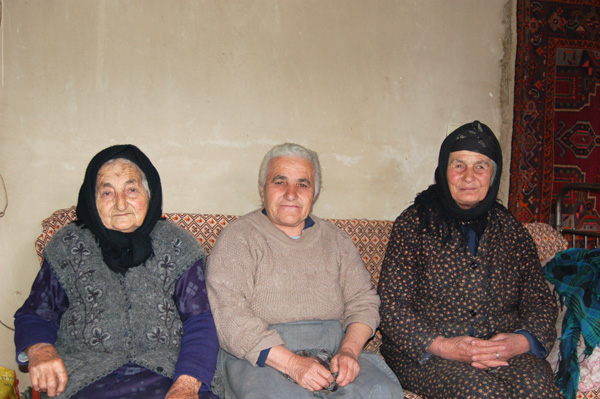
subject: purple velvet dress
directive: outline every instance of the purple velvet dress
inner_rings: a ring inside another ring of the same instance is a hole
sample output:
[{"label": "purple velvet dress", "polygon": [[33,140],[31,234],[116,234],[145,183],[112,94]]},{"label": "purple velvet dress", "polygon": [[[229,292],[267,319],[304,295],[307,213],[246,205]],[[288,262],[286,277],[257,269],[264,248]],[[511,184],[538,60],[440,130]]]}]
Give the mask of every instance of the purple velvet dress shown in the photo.
[{"label": "purple velvet dress", "polygon": [[[133,398],[162,399],[176,379],[182,375],[189,375],[203,382],[199,394],[200,398],[219,398],[210,392],[210,383],[214,374],[218,347],[218,341],[206,291],[202,261],[198,261],[179,278],[175,290],[174,297],[183,325],[183,335],[178,359],[173,380],[133,364],[126,364],[80,391],[71,398],[102,399]],[[47,262],[45,260],[32,286],[30,295],[23,305],[15,314],[15,342],[17,354],[17,362],[22,365],[26,365],[28,360],[23,352],[28,346],[38,343],[47,343],[54,344],[62,315],[69,307],[68,298]]]}]

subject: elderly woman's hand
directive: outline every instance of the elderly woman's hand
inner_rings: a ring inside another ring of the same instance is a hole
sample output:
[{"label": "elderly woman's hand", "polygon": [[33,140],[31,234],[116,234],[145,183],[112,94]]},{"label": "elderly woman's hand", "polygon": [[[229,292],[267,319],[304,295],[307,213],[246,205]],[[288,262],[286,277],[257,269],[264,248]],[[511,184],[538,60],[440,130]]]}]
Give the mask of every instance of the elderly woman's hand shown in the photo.
[{"label": "elderly woman's hand", "polygon": [[193,377],[186,375],[180,375],[177,379],[173,384],[167,393],[164,399],[198,399],[199,396],[198,393],[202,384],[202,382]]},{"label": "elderly woman's hand", "polygon": [[345,336],[340,346],[340,348],[331,361],[331,371],[338,374],[336,381],[339,386],[345,386],[354,381],[359,374],[361,369],[358,363],[358,360],[366,342],[371,336],[373,331],[370,327],[362,323],[356,322],[351,324],[347,327]]},{"label": "elderly woman's hand", "polygon": [[311,391],[318,391],[329,386],[334,380],[333,376],[329,370],[321,365],[316,359],[304,357],[293,353],[282,345],[271,348],[265,364],[287,375],[291,378],[299,385]]},{"label": "elderly woman's hand", "polygon": [[58,354],[54,346],[47,343],[33,344],[24,351],[29,358],[29,364],[28,368],[33,389],[37,391],[47,392],[48,396],[53,397],[64,392],[68,379],[67,372],[62,359]]},{"label": "elderly woman's hand", "polygon": [[334,380],[333,375],[315,359],[301,356],[294,354],[289,363],[287,375],[288,375],[301,386],[312,391],[318,391],[329,386]]},{"label": "elderly woman's hand", "polygon": [[439,336],[433,341],[427,351],[434,355],[449,360],[456,360],[471,363],[474,367],[481,368],[488,368],[508,365],[505,359],[500,360],[497,354],[502,353],[507,349],[505,342],[480,339],[468,336],[463,336],[448,338]]},{"label": "elderly woman's hand", "polygon": [[347,348],[340,348],[340,349],[331,360],[331,371],[334,373],[338,373],[336,381],[339,386],[345,386],[354,381],[354,380],[359,374],[361,370],[357,360],[361,353],[356,354],[351,350]]},{"label": "elderly woman's hand", "polygon": [[[505,349],[494,352],[487,350],[472,357],[472,365],[475,367],[484,369],[508,365],[507,360],[512,358],[515,356],[528,352],[530,349],[530,344],[526,337],[520,334],[509,333],[500,333],[486,341],[478,340],[479,341],[487,342],[487,348],[493,347],[490,345],[500,345]],[[482,346],[480,342],[475,341],[474,344],[478,346]]]}]

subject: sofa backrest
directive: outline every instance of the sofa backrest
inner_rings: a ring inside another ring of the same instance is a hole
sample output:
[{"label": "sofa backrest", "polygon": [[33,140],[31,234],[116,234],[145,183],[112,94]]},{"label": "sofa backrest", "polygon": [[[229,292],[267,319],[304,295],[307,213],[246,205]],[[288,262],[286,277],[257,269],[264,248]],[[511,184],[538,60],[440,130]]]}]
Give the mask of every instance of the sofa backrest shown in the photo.
[{"label": "sofa backrest", "polygon": [[[327,219],[348,234],[357,248],[367,269],[371,275],[371,283],[376,287],[382,262],[391,232],[393,221],[359,219]],[[178,213],[164,213],[165,218],[190,232],[200,243],[209,255],[220,231],[239,216],[216,214]],[[57,210],[48,218],[42,222],[42,233],[36,241],[35,245],[40,262],[42,261],[44,247],[57,230],[76,219],[75,206],[69,208]]]},{"label": "sofa backrest", "polygon": [[[377,286],[381,267],[394,221],[358,219],[327,219],[348,234],[357,248],[367,269],[371,276],[371,283],[375,289]],[[164,213],[165,218],[190,232],[200,243],[209,256],[221,230],[239,216],[216,214],[176,213]],[[544,223],[528,223],[526,227],[534,239],[538,250],[540,261],[545,262],[552,258],[556,252],[567,248],[567,241],[549,225]],[[37,239],[35,244],[40,263],[43,259],[43,248],[57,230],[76,219],[75,206],[55,211],[51,216],[42,222],[42,233]],[[381,344],[381,335],[378,330],[376,334],[368,343],[364,350],[378,352]]]},{"label": "sofa backrest", "polygon": [[[348,234],[357,248],[367,269],[372,277],[372,282],[375,287],[379,277],[381,265],[392,229],[393,221],[360,219],[327,219]],[[190,232],[200,243],[209,255],[221,230],[239,216],[216,214],[180,213],[164,213],[165,218]],[[568,244],[565,238],[549,225],[545,223],[527,223],[526,227],[532,236],[537,247],[539,257],[541,262],[545,262],[552,258],[556,252],[566,249]],[[42,222],[42,234],[36,239],[35,247],[41,264],[43,253],[43,248],[57,230],[76,219],[75,206],[64,209],[59,209]]]},{"label": "sofa backrest", "polygon": [[557,252],[564,250],[568,248],[568,241],[550,225],[545,223],[526,223],[525,226],[532,237],[536,246],[539,258],[542,264],[544,264],[554,257]]}]

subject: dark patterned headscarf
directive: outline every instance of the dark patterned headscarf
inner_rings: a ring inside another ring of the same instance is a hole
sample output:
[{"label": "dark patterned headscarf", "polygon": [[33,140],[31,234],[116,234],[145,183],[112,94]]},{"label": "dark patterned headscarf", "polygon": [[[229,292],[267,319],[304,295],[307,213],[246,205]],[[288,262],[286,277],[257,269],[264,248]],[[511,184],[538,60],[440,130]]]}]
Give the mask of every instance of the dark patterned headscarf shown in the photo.
[{"label": "dark patterned headscarf", "polygon": [[[446,137],[441,146],[435,176],[444,209],[451,216],[462,221],[476,219],[489,211],[496,202],[502,170],[502,154],[499,142],[489,127],[478,121],[474,121],[458,128]],[[464,150],[479,153],[486,156],[495,162],[497,167],[486,196],[481,202],[471,209],[463,209],[458,206],[451,195],[447,179],[447,170],[450,153]]]},{"label": "dark patterned headscarf", "polygon": [[[95,155],[88,165],[80,191],[76,209],[78,225],[91,231],[99,242],[104,261],[112,271],[124,274],[128,269],[139,265],[146,261],[153,253],[150,235],[156,224],[162,215],[162,189],[159,174],[147,156],[134,145],[117,145],[107,148]],[[150,194],[147,214],[141,226],[132,232],[126,233],[106,228],[103,223],[98,212],[96,201],[96,184],[99,170],[109,160],[124,158],[136,164],[144,173],[148,183]]]}]

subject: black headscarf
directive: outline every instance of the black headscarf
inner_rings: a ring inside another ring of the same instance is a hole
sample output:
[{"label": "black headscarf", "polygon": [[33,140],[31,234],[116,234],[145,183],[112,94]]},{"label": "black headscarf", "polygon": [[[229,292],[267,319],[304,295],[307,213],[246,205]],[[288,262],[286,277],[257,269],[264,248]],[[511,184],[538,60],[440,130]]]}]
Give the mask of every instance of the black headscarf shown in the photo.
[{"label": "black headscarf", "polygon": [[[477,121],[461,126],[448,135],[441,145],[435,177],[438,193],[444,210],[451,216],[462,221],[468,221],[478,218],[490,210],[496,202],[502,170],[502,154],[499,142],[489,127]],[[463,209],[458,206],[451,195],[447,179],[447,170],[450,153],[463,150],[475,152],[485,155],[495,162],[497,166],[493,182],[490,186],[486,196],[481,202],[471,209]]]},{"label": "black headscarf", "polygon": [[[146,261],[153,253],[150,235],[157,222],[162,216],[162,189],[159,174],[147,156],[134,145],[116,145],[107,148],[95,155],[88,165],[80,191],[76,211],[78,219],[76,223],[92,232],[98,241],[106,264],[112,271],[124,274],[128,269],[139,265]],[[146,177],[150,193],[150,199],[146,216],[141,226],[132,232],[126,233],[106,228],[99,215],[96,202],[96,183],[99,170],[107,161],[122,158],[132,161],[142,170]]]}]

